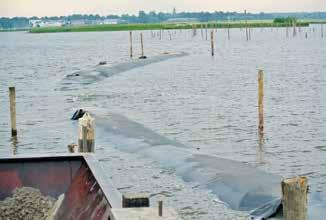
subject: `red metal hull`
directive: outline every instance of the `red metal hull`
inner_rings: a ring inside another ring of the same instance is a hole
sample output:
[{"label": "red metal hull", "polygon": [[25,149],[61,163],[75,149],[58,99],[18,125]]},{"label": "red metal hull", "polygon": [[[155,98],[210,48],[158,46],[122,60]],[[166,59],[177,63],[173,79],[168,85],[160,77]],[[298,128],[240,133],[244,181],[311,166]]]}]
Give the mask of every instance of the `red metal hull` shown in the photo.
[{"label": "red metal hull", "polygon": [[109,182],[94,156],[90,155],[59,155],[54,156],[48,156],[20,157],[0,158],[0,201],[12,195],[12,191],[18,187],[26,186],[39,189],[43,195],[48,195],[56,198],[64,192],[65,196],[63,202],[58,211],[57,216],[61,219],[87,220],[92,219],[108,219],[111,208],[120,208],[122,203],[120,194],[114,189],[113,185]]}]

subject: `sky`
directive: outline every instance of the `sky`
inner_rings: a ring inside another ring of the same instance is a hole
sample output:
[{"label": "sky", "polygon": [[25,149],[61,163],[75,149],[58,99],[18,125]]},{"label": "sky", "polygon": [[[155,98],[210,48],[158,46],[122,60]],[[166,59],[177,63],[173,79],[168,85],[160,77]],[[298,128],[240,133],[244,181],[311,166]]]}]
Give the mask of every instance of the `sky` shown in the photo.
[{"label": "sky", "polygon": [[117,14],[138,14],[139,10],[160,12],[158,11],[171,12],[174,6],[179,11],[236,11],[241,12],[245,9],[250,12],[301,12],[306,11],[310,12],[315,11],[326,11],[326,0],[0,0],[0,17],[28,16],[55,16],[75,14],[98,14],[102,15]]}]

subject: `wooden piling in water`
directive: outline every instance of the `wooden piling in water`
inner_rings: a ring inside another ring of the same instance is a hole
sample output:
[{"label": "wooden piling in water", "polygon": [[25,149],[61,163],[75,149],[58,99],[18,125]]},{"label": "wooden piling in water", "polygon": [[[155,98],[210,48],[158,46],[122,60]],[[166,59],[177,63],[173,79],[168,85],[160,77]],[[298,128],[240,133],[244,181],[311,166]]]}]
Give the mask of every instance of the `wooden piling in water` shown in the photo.
[{"label": "wooden piling in water", "polygon": [[259,70],[258,75],[258,116],[259,120],[258,125],[259,134],[263,134],[264,130],[264,107],[263,103],[264,93],[264,74],[263,70]]},{"label": "wooden piling in water", "polygon": [[11,128],[11,133],[12,137],[16,137],[17,135],[16,118],[16,96],[15,87],[9,87],[9,92],[10,106],[10,110]]},{"label": "wooden piling in water", "polygon": [[323,24],[321,24],[321,38],[325,37],[324,36]]},{"label": "wooden piling in water", "polygon": [[[245,25],[246,37],[246,41],[250,40],[249,39],[248,32],[248,26],[247,17],[245,20]],[[247,14],[247,13],[246,9],[245,12],[244,11],[245,14],[245,18]]]},{"label": "wooden piling in water", "polygon": [[227,35],[228,33],[228,40],[230,40],[230,24],[228,24]]},{"label": "wooden piling in water", "polygon": [[214,32],[215,31],[211,30],[211,55],[214,56]]},{"label": "wooden piling in water", "polygon": [[287,25],[286,30],[286,38],[290,37],[289,36],[289,27]]},{"label": "wooden piling in water", "polygon": [[208,26],[209,25],[205,24],[205,39],[208,40]]},{"label": "wooden piling in water", "polygon": [[88,112],[86,112],[83,117],[79,119],[79,131],[78,150],[80,152],[85,152],[83,153],[90,152],[94,152],[95,150],[95,121]]},{"label": "wooden piling in water", "polygon": [[285,220],[307,220],[307,202],[308,182],[306,177],[296,177],[292,178],[283,180],[281,184],[282,190],[283,215]]},{"label": "wooden piling in water", "polygon": [[161,218],[163,215],[163,201],[159,201],[158,204],[158,214]]},{"label": "wooden piling in water", "polygon": [[144,53],[143,40],[143,35],[144,34],[140,33],[141,45],[141,57],[144,57]]},{"label": "wooden piling in water", "polygon": [[130,56],[132,59],[133,55],[133,46],[132,35],[132,31],[130,31],[129,34],[130,50]]},{"label": "wooden piling in water", "polygon": [[294,21],[293,22],[293,37],[297,36],[296,35],[296,25]]}]

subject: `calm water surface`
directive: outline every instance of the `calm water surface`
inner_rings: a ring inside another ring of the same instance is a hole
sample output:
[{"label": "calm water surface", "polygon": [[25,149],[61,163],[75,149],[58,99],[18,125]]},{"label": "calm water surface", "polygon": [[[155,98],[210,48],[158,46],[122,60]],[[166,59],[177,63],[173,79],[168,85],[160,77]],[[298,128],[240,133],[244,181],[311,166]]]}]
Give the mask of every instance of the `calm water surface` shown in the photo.
[{"label": "calm water surface", "polygon": [[[58,152],[67,152],[67,143],[76,142],[77,133],[69,119],[75,109],[86,106],[103,108],[126,116],[169,138],[174,139],[185,144],[201,153],[246,162],[266,171],[284,176],[301,175],[308,176],[312,191],[326,196],[326,94],[326,38],[322,38],[317,27],[314,33],[311,28],[303,28],[296,38],[286,38],[285,29],[253,29],[251,42],[245,42],[245,30],[231,29],[231,41],[227,40],[226,30],[217,30],[216,35],[216,56],[212,58],[210,54],[210,43],[201,37],[200,33],[193,39],[190,31],[172,31],[172,41],[166,31],[162,40],[151,37],[151,32],[145,32],[145,54],[149,57],[165,52],[188,52],[188,56],[168,60],[128,71],[89,85],[75,85],[69,89],[62,89],[62,80],[66,75],[90,68],[104,60],[113,65],[129,60],[128,32],[36,34],[20,33],[0,33],[0,155]],[[225,219],[244,218],[245,214],[228,210],[207,192],[194,190],[192,186],[183,182],[173,171],[161,169],[157,162],[120,152],[104,143],[97,143],[97,154],[110,177],[121,192],[138,191],[150,191],[153,204],[160,198],[179,211],[184,219]],[[257,134],[257,73],[259,68],[265,70],[265,142],[260,146]],[[13,145],[10,139],[10,131],[8,97],[8,86],[16,86],[17,99],[18,145]],[[140,55],[139,40],[139,33],[134,33],[134,52]],[[308,39],[304,37],[304,32],[308,32]]]}]

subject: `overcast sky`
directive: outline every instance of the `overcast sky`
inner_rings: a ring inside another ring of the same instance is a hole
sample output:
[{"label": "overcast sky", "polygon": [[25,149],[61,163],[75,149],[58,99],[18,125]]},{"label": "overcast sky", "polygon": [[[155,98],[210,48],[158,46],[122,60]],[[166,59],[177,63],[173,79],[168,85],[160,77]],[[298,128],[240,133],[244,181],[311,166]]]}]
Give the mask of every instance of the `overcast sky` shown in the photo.
[{"label": "overcast sky", "polygon": [[246,9],[251,12],[279,12],[326,11],[326,0],[0,0],[0,17],[27,16],[43,16],[66,15],[77,13],[84,14],[98,14],[102,15],[127,13],[132,14],[137,14],[139,10],[143,10],[147,12],[152,10],[159,11],[172,11],[172,7],[176,7],[177,11],[242,11]]}]

